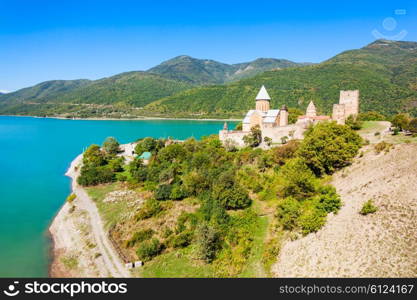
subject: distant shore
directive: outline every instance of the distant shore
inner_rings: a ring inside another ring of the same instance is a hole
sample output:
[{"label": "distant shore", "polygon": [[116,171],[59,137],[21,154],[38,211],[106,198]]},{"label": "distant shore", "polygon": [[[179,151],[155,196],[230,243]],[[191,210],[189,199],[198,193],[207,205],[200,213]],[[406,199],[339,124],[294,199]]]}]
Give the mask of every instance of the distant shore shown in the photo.
[{"label": "distant shore", "polygon": [[103,121],[133,121],[156,120],[168,120],[199,121],[214,121],[212,122],[221,121],[229,121],[234,122],[241,121],[241,119],[233,118],[227,119],[223,118],[221,119],[209,118],[199,119],[193,118],[189,118],[159,117],[148,117],[142,116],[144,117],[130,118],[106,118],[102,117],[96,118],[92,117],[84,118],[71,118],[52,116],[47,116],[43,117],[41,116],[19,115],[0,115],[6,117],[27,117],[43,119],[48,119],[71,120],[80,120]]}]

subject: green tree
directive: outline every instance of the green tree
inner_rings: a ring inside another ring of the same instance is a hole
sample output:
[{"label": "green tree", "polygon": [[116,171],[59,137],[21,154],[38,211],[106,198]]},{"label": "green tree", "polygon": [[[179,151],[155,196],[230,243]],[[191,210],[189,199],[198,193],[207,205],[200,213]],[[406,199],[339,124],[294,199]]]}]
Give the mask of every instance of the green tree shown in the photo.
[{"label": "green tree", "polygon": [[247,135],[243,137],[243,140],[246,145],[250,147],[257,147],[262,141],[262,132],[259,125],[257,125],[253,127],[252,126],[250,134]]},{"label": "green tree", "polygon": [[108,154],[112,155],[116,155],[120,150],[119,147],[120,145],[118,141],[113,137],[107,137],[103,143],[102,147],[104,151]]},{"label": "green tree", "polygon": [[394,116],[391,123],[392,123],[393,126],[398,128],[401,130],[406,130],[410,121],[410,118],[408,114],[402,113]]},{"label": "green tree", "polygon": [[83,163],[84,165],[95,166],[102,166],[106,164],[107,162],[105,158],[104,154],[101,150],[99,145],[93,144],[87,148],[83,155]]},{"label": "green tree", "polygon": [[320,176],[324,174],[331,174],[336,170],[348,165],[356,155],[362,144],[362,140],[359,135],[346,125],[339,125],[334,122],[324,122],[318,124],[307,131],[298,151],[299,156],[302,157],[308,166],[316,175]]},{"label": "green tree", "polygon": [[198,247],[200,257],[204,260],[209,263],[213,261],[216,255],[216,253],[220,247],[220,235],[218,231],[211,225],[206,222],[202,222],[197,228],[196,233],[196,243]]}]

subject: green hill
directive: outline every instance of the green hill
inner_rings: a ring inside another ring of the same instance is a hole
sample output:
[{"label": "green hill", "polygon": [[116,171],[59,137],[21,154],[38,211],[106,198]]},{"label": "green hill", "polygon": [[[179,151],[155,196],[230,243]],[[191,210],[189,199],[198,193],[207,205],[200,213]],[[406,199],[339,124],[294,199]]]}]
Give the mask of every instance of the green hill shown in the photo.
[{"label": "green hill", "polygon": [[39,84],[35,86],[4,95],[0,95],[0,113],[5,114],[52,115],[75,111],[85,108],[84,105],[113,105],[133,107],[141,107],[153,101],[176,93],[192,87],[189,83],[177,81],[165,78],[155,74],[151,74],[144,72],[130,72],[118,74],[114,76],[93,81],[84,80],[64,81],[52,81]]},{"label": "green hill", "polygon": [[147,72],[159,74],[165,77],[177,80],[185,81],[196,85],[219,84],[231,81],[235,81],[247,77],[253,76],[267,70],[277,69],[303,65],[283,59],[261,58],[255,60],[251,62],[235,64],[225,64],[212,60],[202,59],[198,59],[183,55],[174,58],[164,62],[159,65],[148,70]]},{"label": "green hill", "polygon": [[78,80],[55,80],[43,82],[34,86],[18,90],[18,91],[0,95],[0,101],[4,103],[5,102],[13,103],[30,102],[30,101],[37,102],[45,102],[49,100],[65,94],[77,88],[88,85],[92,81],[84,79]]},{"label": "green hill", "polygon": [[185,91],[149,104],[146,108],[149,113],[162,115],[229,116],[236,116],[241,115],[254,106],[254,99],[261,85],[265,84],[272,99],[272,107],[279,107],[283,104],[293,107],[305,109],[310,100],[314,100],[319,109],[324,113],[331,112],[332,104],[337,103],[340,90],[359,89],[361,94],[361,111],[375,110],[387,114],[392,114],[402,110],[406,110],[417,113],[417,42],[398,42],[378,40],[361,49],[344,52],[322,63],[315,65],[268,71],[250,78],[225,85],[219,85],[200,87]]}]

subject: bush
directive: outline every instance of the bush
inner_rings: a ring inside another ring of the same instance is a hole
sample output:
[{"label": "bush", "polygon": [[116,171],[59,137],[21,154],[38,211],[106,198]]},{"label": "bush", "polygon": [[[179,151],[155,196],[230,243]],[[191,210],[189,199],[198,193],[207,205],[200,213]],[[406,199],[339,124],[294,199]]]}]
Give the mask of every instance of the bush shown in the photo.
[{"label": "bush", "polygon": [[178,184],[174,184],[171,191],[170,198],[170,199],[175,200],[180,200],[186,197],[187,197],[187,195],[186,190],[181,186],[183,185]]},{"label": "bush", "polygon": [[196,234],[196,242],[198,249],[199,257],[209,263],[213,261],[216,255],[216,254],[220,247],[220,235],[218,231],[212,226],[205,222],[204,222],[197,227]]},{"label": "bush", "polygon": [[315,193],[316,189],[316,179],[313,173],[307,166],[301,158],[295,158],[288,161],[281,169],[279,174],[281,175],[284,180],[281,188],[283,193],[283,197],[293,197],[299,200],[303,200],[310,197]]},{"label": "bush", "polygon": [[360,130],[362,127],[362,122],[358,120],[358,119],[351,115],[347,118],[346,123],[347,127],[348,126],[353,130]]},{"label": "bush", "polygon": [[360,121],[383,121],[388,119],[383,115],[377,112],[373,111],[368,111],[370,112],[359,113],[359,114],[357,119]]},{"label": "bush", "polygon": [[174,248],[183,248],[191,244],[191,242],[193,238],[193,232],[189,230],[186,230],[174,236],[171,236],[170,240],[169,238],[169,246],[173,247]]},{"label": "bush", "polygon": [[150,240],[146,240],[141,243],[136,252],[139,259],[143,261],[148,261],[159,254],[162,250],[162,246],[157,238],[153,238]]},{"label": "bush", "polygon": [[415,133],[413,134],[417,133],[417,118],[415,118],[410,121],[407,129],[412,133]]},{"label": "bush", "polygon": [[142,242],[151,238],[154,234],[154,230],[150,229],[143,229],[145,230],[141,230],[133,234],[133,236],[127,241],[126,242],[126,247],[131,247],[135,245],[137,243]]},{"label": "bush", "polygon": [[322,210],[317,207],[314,203],[309,203],[304,209],[303,207],[303,211],[298,220],[300,226],[302,230],[302,233],[305,235],[309,234],[309,233],[318,231],[325,223],[326,219],[326,213]]},{"label": "bush", "polygon": [[321,186],[319,189],[319,193],[320,193],[317,197],[318,204],[318,208],[319,208],[327,212],[327,213],[334,212],[338,211],[341,206],[341,200],[334,187],[330,185],[325,185],[327,186]]},{"label": "bush", "polygon": [[402,113],[394,116],[391,122],[394,127],[398,127],[401,131],[403,130],[407,130],[410,121],[410,117],[408,114]]},{"label": "bush", "polygon": [[367,200],[363,205],[361,211],[360,209],[360,214],[365,215],[369,214],[374,213],[377,211],[377,207],[374,205],[372,200]]},{"label": "bush", "polygon": [[70,203],[71,203],[75,200],[76,196],[74,193],[71,193],[67,198],[66,200]]},{"label": "bush", "polygon": [[374,149],[377,154],[381,153],[383,151],[387,153],[393,145],[384,141],[383,141],[379,143],[374,145]]},{"label": "bush", "polygon": [[82,166],[80,175],[77,179],[77,181],[80,185],[85,186],[90,186],[99,184],[112,182],[115,181],[115,175],[113,171],[107,166],[94,167],[88,166]]},{"label": "bush", "polygon": [[163,184],[158,186],[155,192],[155,198],[158,200],[166,200],[170,199],[172,189],[172,185],[167,184]]},{"label": "bush", "polygon": [[284,229],[289,230],[291,230],[297,227],[298,218],[300,214],[300,209],[301,205],[300,205],[299,201],[292,197],[287,197],[278,205],[276,214],[280,224],[282,225]]},{"label": "bush", "polygon": [[147,137],[138,142],[139,143],[135,146],[135,150],[134,150],[137,155],[141,155],[144,152],[152,152],[155,150],[156,150],[158,143],[156,142],[158,141],[151,137]]},{"label": "bush", "polygon": [[238,186],[234,186],[231,188],[225,189],[218,197],[219,200],[222,205],[227,209],[242,209],[250,206],[251,202],[251,200],[247,192],[242,187]]},{"label": "bush", "polygon": [[273,158],[276,163],[280,165],[284,165],[286,161],[294,157],[295,157],[296,152],[300,144],[299,141],[295,140],[291,140],[286,144],[279,147],[274,148],[273,151]]},{"label": "bush", "polygon": [[142,220],[153,217],[162,211],[162,207],[158,201],[154,199],[151,198],[146,201],[140,209],[136,216],[136,220]]},{"label": "bush", "polygon": [[305,161],[308,166],[316,175],[320,176],[324,174],[331,174],[335,171],[349,164],[353,158],[357,155],[358,151],[362,145],[362,140],[360,136],[350,128],[344,125],[339,125],[334,122],[324,122],[316,125],[306,132],[305,137],[300,146],[298,153]]}]

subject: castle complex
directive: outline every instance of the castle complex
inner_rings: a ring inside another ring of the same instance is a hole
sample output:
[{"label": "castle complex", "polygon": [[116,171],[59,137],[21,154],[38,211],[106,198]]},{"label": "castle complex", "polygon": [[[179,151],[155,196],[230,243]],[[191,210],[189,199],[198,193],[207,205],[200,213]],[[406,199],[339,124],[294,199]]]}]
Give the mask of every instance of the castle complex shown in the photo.
[{"label": "castle complex", "polygon": [[288,139],[302,139],[304,135],[305,130],[311,125],[322,121],[333,120],[340,124],[344,124],[347,118],[350,116],[356,117],[359,111],[359,90],[347,91],[340,91],[339,103],[333,105],[333,109],[332,116],[317,115],[317,110],[312,100],[308,105],[305,115],[299,116],[296,124],[288,124],[288,118],[289,114],[287,108],[284,104],[280,109],[270,109],[270,97],[265,87],[262,86],[255,99],[255,110],[249,110],[242,122],[242,130],[228,130],[227,123],[219,133],[219,137],[222,142],[231,142],[237,146],[244,146],[243,137],[250,133],[251,128],[258,126],[262,132],[262,138],[269,137],[273,143],[281,143],[283,138]]}]

